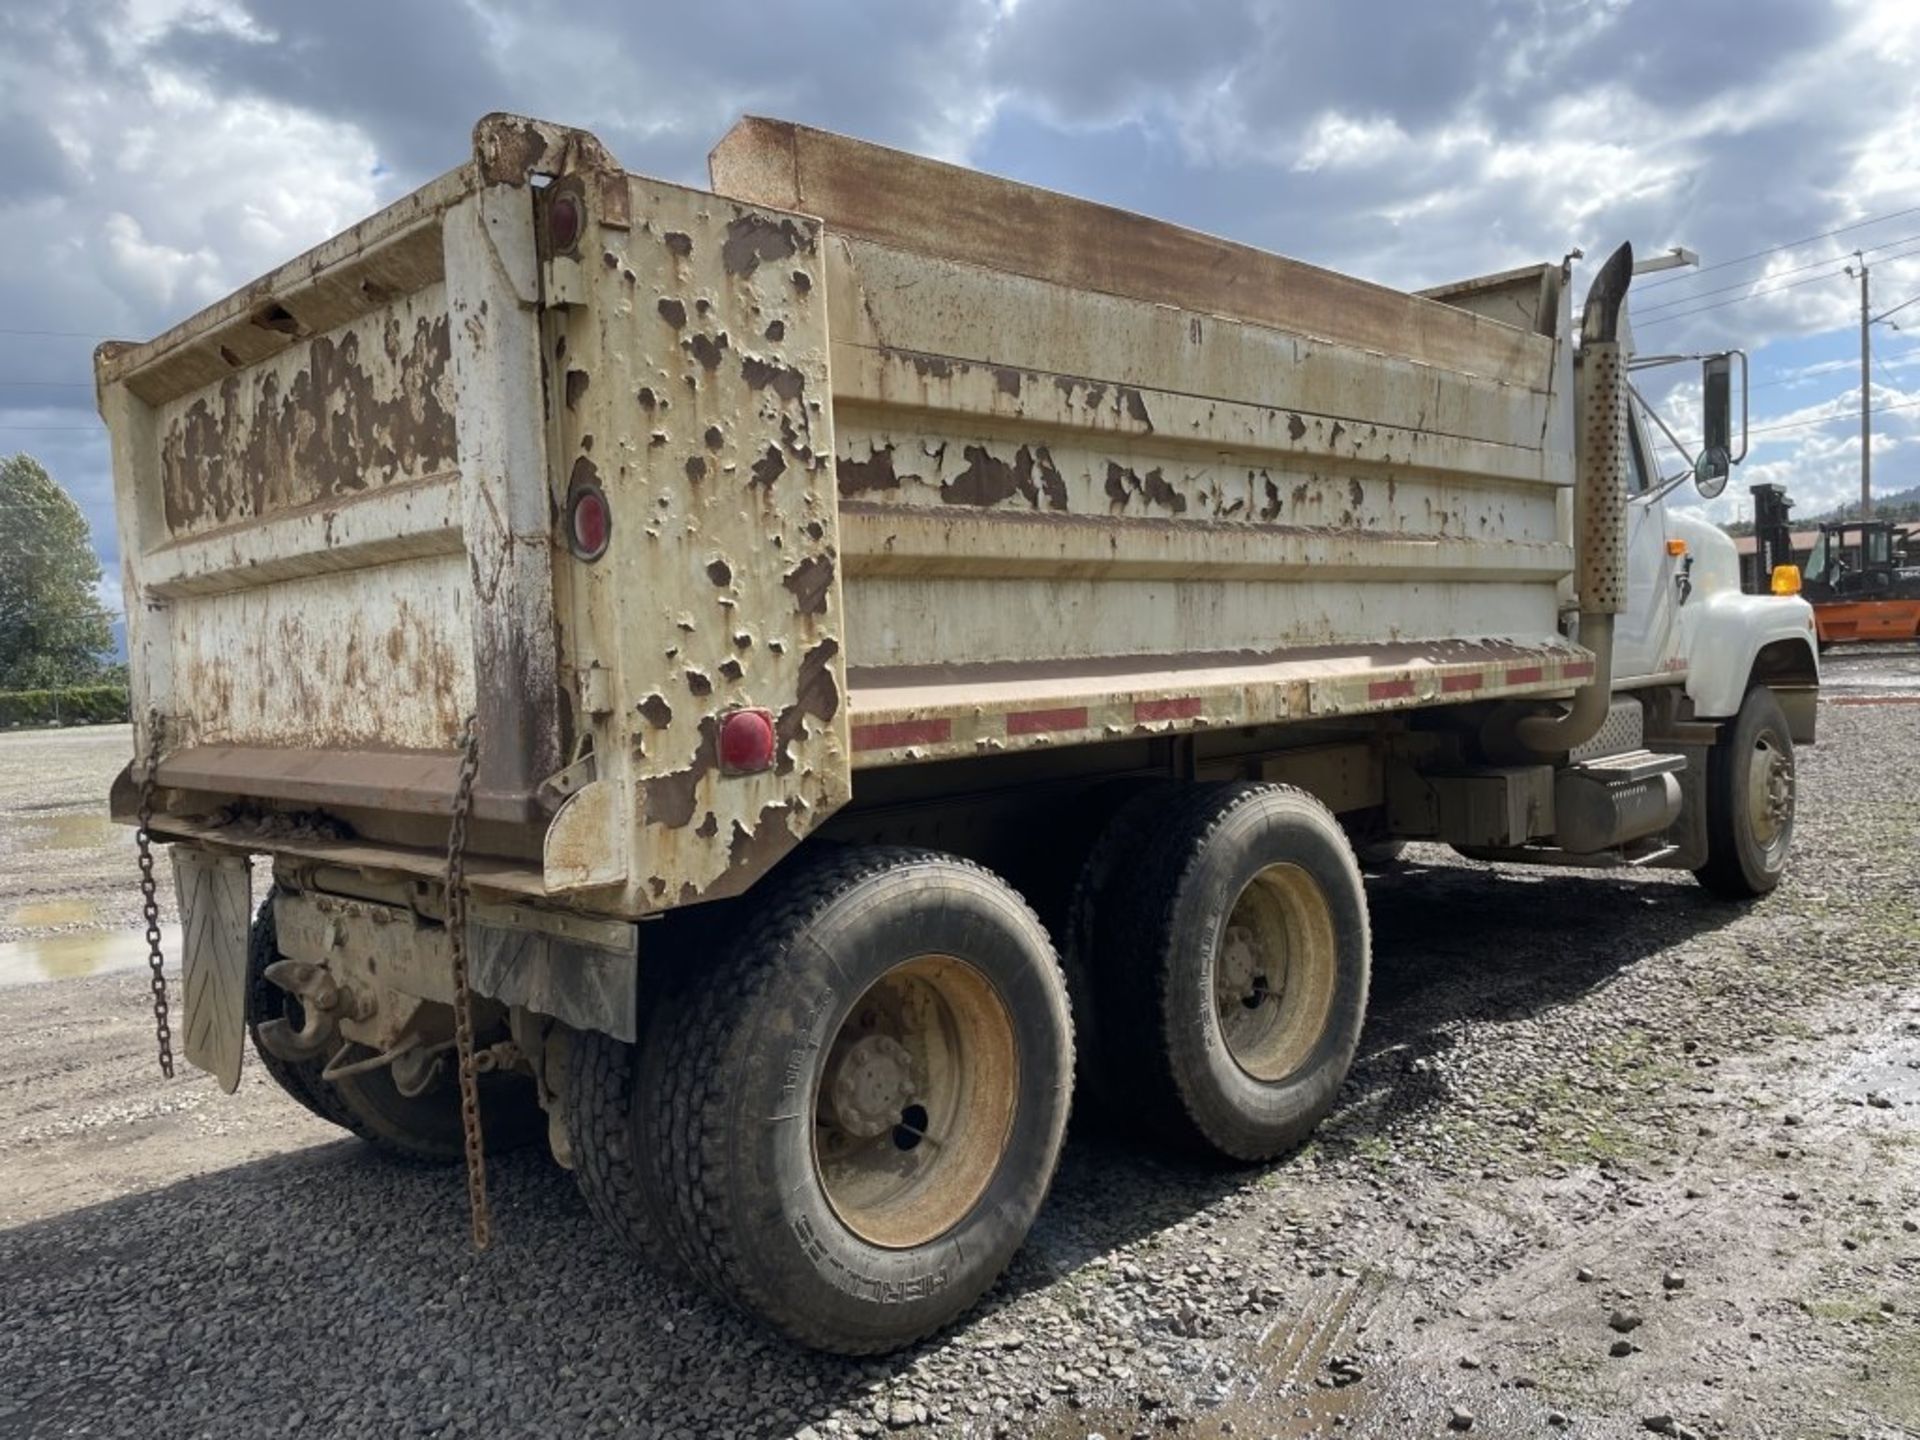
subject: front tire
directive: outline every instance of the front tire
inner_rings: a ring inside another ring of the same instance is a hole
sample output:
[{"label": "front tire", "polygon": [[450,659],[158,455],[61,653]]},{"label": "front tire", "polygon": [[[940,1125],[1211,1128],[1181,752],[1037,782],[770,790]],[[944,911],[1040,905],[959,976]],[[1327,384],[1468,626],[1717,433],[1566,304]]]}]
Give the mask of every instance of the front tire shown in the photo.
[{"label": "front tire", "polygon": [[1166,1140],[1240,1161],[1266,1160],[1299,1145],[1332,1106],[1353,1060],[1364,1017],[1370,967],[1370,938],[1364,886],[1349,843],[1331,811],[1303,791],[1277,785],[1231,784],[1199,787],[1165,808],[1154,841],[1110,884],[1100,904],[1097,993],[1104,1036],[1130,1068],[1121,1103]]},{"label": "front tire", "polygon": [[989,872],[951,857],[919,850],[866,847],[804,857],[755,893],[762,910],[676,1003],[638,1105],[643,1146],[666,1159],[667,1222],[686,1267],[718,1294],[806,1346],[852,1355],[890,1351],[936,1330],[968,1308],[998,1277],[1030,1229],[1056,1168],[1073,1085],[1073,1040],[1064,983],[1046,932],[1018,896]]},{"label": "front tire", "polygon": [[1776,698],[1765,686],[1749,689],[1736,718],[1721,741],[1709,753],[1707,764],[1707,862],[1693,873],[1705,888],[1724,899],[1743,900],[1766,894],[1777,886],[1784,873],[1793,831],[1796,782],[1793,742],[1788,724]]}]

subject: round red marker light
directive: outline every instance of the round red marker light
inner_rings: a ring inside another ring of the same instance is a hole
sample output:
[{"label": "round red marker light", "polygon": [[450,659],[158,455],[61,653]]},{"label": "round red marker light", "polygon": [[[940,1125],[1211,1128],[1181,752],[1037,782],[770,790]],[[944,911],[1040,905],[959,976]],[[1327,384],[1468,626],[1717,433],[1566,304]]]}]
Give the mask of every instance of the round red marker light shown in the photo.
[{"label": "round red marker light", "polygon": [[606,550],[610,541],[611,521],[610,507],[604,494],[596,485],[579,485],[573,491],[569,500],[568,521],[570,548],[579,559],[591,561],[599,558]]},{"label": "round red marker light", "polygon": [[734,710],[722,718],[719,735],[719,755],[722,771],[735,774],[760,772],[767,769],[774,763],[775,733],[771,713],[763,709]]},{"label": "round red marker light", "polygon": [[553,254],[570,254],[578,244],[583,226],[583,215],[580,198],[575,194],[564,191],[553,196],[548,204],[547,221],[549,247]]}]

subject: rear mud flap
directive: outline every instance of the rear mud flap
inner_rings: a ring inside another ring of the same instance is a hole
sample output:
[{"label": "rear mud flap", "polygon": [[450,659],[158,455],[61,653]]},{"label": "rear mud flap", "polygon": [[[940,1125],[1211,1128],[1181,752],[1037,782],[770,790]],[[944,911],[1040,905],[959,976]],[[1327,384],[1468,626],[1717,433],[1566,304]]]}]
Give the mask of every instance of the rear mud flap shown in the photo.
[{"label": "rear mud flap", "polygon": [[247,956],[252,916],[250,876],[252,863],[244,856],[219,853],[176,842],[171,851],[183,935],[184,1055],[191,1064],[215,1076],[226,1094],[237,1090],[244,1048]]}]

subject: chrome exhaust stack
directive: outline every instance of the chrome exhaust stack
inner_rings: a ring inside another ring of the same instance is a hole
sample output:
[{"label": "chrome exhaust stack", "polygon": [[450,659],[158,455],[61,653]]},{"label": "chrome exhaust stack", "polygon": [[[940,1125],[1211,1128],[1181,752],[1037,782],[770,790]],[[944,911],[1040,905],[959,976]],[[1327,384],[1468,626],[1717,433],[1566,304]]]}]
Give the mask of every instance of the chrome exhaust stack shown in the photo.
[{"label": "chrome exhaust stack", "polygon": [[1593,737],[1607,718],[1612,687],[1615,616],[1627,608],[1628,411],[1625,359],[1618,336],[1619,318],[1633,273],[1632,245],[1623,243],[1603,265],[1588,292],[1583,312],[1576,378],[1576,400],[1580,438],[1575,484],[1576,587],[1579,609],[1578,642],[1595,656],[1594,674],[1564,714],[1523,716],[1514,727],[1517,740],[1528,749],[1545,755],[1561,755]]}]

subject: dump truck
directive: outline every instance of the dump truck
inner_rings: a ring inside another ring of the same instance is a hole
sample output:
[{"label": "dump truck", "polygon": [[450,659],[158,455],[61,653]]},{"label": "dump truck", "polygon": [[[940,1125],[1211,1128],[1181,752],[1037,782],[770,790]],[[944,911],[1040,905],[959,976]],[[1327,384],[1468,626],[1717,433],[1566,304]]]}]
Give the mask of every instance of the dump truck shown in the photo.
[{"label": "dump truck", "polygon": [[[1044,1203],[1074,1097],[1165,1143],[1252,1164],[1286,1154],[1332,1107],[1362,1034],[1371,956],[1361,857],[1427,839],[1488,863],[1684,868],[1718,896],[1755,897],[1779,882],[1793,835],[1795,746],[1813,740],[1819,669],[1805,603],[1740,593],[1733,544],[1669,507],[1631,369],[1628,247],[1596,269],[1575,328],[1571,261],[1406,294],[1111,208],[782,122],[745,119],[713,150],[708,190],[628,174],[589,132],[494,114],[457,169],[163,334],[96,354],[122,536],[135,732],[112,811],[137,826],[151,907],[153,843],[167,842],[184,922],[178,1011],[153,931],[158,1044],[235,1088],[245,1051],[306,1109],[390,1152],[466,1165],[476,1242],[488,1242],[487,1155],[543,1142],[619,1240],[806,1345],[855,1354],[894,1349],[955,1319],[996,1280]],[[1710,403],[1695,479],[1724,485],[1730,412]]]}]

